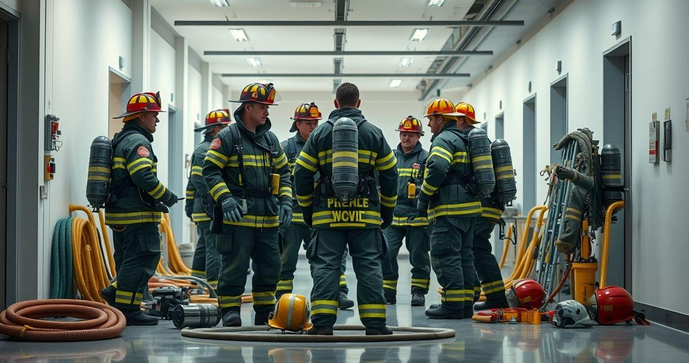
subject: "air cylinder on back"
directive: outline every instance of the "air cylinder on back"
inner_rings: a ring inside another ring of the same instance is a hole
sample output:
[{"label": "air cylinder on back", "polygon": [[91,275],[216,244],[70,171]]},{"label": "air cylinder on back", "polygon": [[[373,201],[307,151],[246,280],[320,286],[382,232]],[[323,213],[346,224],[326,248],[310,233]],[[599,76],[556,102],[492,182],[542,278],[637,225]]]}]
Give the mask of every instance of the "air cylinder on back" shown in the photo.
[{"label": "air cylinder on back", "polygon": [[110,179],[112,164],[112,157],[113,153],[111,140],[104,136],[98,136],[93,140],[90,151],[87,185],[86,196],[91,207],[95,210],[102,208],[109,198],[110,190]]},{"label": "air cylinder on back", "polygon": [[336,197],[342,202],[346,202],[356,197],[359,176],[358,169],[358,129],[356,124],[351,118],[341,117],[333,124],[332,139],[332,186]]},{"label": "air cylinder on back", "polygon": [[496,187],[497,197],[500,202],[507,205],[516,198],[517,189],[513,166],[512,163],[510,147],[506,141],[502,139],[498,139],[493,142],[491,146],[491,150],[496,181]]},{"label": "air cylinder on back", "polygon": [[484,130],[480,128],[473,128],[469,133],[468,140],[474,177],[479,197],[488,197],[493,191],[495,187],[495,174],[493,170],[493,162],[491,152],[491,144]]}]

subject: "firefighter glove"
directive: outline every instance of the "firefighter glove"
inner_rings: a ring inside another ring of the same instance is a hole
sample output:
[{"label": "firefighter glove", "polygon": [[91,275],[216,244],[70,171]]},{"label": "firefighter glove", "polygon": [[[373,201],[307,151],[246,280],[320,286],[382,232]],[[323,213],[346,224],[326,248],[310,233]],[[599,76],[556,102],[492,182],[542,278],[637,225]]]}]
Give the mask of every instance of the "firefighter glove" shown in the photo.
[{"label": "firefighter glove", "polygon": [[279,220],[281,225],[286,228],[290,226],[293,217],[291,205],[287,204],[281,204],[279,208]]},{"label": "firefighter glove", "polygon": [[162,202],[168,207],[171,207],[177,203],[180,199],[173,193],[170,191],[168,199]]},{"label": "firefighter glove", "polygon": [[238,222],[242,219],[242,215],[239,209],[239,206],[235,199],[231,197],[225,199],[222,203],[222,207],[223,215],[224,219],[233,222]]},{"label": "firefighter glove", "polygon": [[193,203],[186,203],[185,206],[185,213],[187,217],[191,219],[192,218],[193,208]]}]

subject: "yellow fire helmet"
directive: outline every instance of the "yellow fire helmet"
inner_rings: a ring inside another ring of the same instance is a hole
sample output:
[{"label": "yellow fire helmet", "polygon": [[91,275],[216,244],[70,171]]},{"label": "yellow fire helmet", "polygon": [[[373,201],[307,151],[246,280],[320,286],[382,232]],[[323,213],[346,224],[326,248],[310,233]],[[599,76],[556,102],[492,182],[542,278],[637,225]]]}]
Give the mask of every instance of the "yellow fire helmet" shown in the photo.
[{"label": "yellow fire helmet", "polygon": [[439,98],[430,102],[427,106],[426,111],[424,117],[427,117],[435,115],[458,116],[464,116],[464,114],[455,111],[455,105],[448,99]]},{"label": "yellow fire helmet", "polygon": [[272,328],[297,332],[307,331],[312,328],[312,324],[310,320],[310,312],[309,305],[305,297],[302,295],[288,293],[281,296],[275,307],[275,310],[269,318],[268,325]]}]

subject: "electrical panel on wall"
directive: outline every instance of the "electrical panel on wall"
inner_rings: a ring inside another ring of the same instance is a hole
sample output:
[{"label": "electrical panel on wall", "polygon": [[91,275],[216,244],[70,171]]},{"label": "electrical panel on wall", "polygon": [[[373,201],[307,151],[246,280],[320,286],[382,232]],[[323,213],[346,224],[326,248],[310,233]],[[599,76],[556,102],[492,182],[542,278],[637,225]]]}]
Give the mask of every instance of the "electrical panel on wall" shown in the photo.
[{"label": "electrical panel on wall", "polygon": [[658,154],[659,136],[659,129],[660,127],[659,122],[657,119],[657,113],[653,113],[652,120],[649,125],[649,162],[654,164],[659,162]]}]

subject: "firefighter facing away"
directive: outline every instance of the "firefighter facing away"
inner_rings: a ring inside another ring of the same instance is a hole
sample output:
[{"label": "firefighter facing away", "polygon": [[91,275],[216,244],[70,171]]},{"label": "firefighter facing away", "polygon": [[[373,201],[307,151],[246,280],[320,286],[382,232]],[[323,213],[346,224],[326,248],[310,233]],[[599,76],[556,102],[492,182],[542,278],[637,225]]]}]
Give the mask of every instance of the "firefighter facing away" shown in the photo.
[{"label": "firefighter facing away", "polygon": [[[288,227],[280,229],[283,245],[281,260],[282,267],[276,293],[276,299],[279,299],[281,295],[292,292],[294,275],[298,259],[299,248],[303,242],[305,249],[310,241],[311,228],[304,223],[303,215],[296,199],[296,195],[294,192],[292,204],[293,212],[292,224]],[[289,132],[297,132],[294,136],[282,142],[281,146],[286,154],[290,171],[293,172],[296,159],[303,148],[306,141],[314,129],[318,126],[318,122],[322,119],[322,115],[315,102],[300,104],[295,110],[293,122]],[[354,302],[347,298],[348,289],[344,274],[346,266],[346,260],[343,254],[339,287],[338,308],[343,309],[354,307]],[[316,174],[314,178],[315,183],[320,176]]]},{"label": "firefighter facing away", "polygon": [[[396,200],[397,173],[395,156],[385,140],[381,130],[366,120],[360,110],[359,90],[353,83],[343,83],[336,89],[335,110],[331,112],[327,121],[316,128],[306,142],[297,160],[294,175],[297,198],[306,224],[315,228],[307,251],[314,283],[311,295],[312,321],[314,326],[308,333],[318,335],[332,335],[337,315],[338,284],[344,248],[348,246],[357,280],[357,299],[359,314],[368,335],[392,334],[392,330],[386,325],[386,306],[383,294],[382,262],[387,250],[387,244],[381,230],[391,224]],[[319,182],[315,187],[313,180],[317,172],[320,176]]]},{"label": "firefighter facing away", "polygon": [[482,214],[481,204],[478,198],[470,192],[469,182],[472,172],[472,167],[465,137],[457,127],[457,114],[453,103],[446,99],[436,99],[428,105],[425,116],[429,119],[428,125],[434,135],[426,166],[424,179],[417,203],[417,209],[420,216],[425,216],[428,212],[428,218],[434,220],[430,241],[432,266],[443,289],[441,304],[432,305],[426,312],[427,317],[438,319],[461,319],[473,315],[474,278],[476,274],[473,263],[472,246],[473,233],[472,228],[476,218]]},{"label": "firefighter facing away", "polygon": [[396,304],[397,281],[399,276],[397,258],[403,239],[409,252],[409,257],[412,268],[411,292],[412,296],[411,306],[425,306],[425,296],[428,292],[430,280],[429,236],[428,219],[424,217],[418,217],[413,220],[408,220],[409,214],[416,211],[415,201],[421,187],[423,179],[423,169],[429,153],[423,149],[419,140],[423,133],[421,122],[412,116],[408,116],[400,122],[397,130],[400,134],[400,143],[394,152],[397,159],[398,181],[397,192],[398,198],[394,213],[392,225],[384,230],[390,246],[390,251],[383,264],[383,286],[387,304]]},{"label": "firefighter facing away", "polygon": [[129,325],[156,325],[159,320],[140,311],[140,304],[148,281],[154,273],[160,259],[161,241],[158,226],[164,214],[178,201],[178,197],[163,185],[157,178],[157,160],[151,145],[158,121],[157,114],[162,111],[159,93],[146,93],[134,94],[128,101],[125,113],[117,117],[123,119],[124,125],[121,132],[117,133],[112,140],[113,152],[113,164],[111,172],[111,195],[105,207],[105,222],[113,229],[114,255],[118,280],[100,292],[103,299],[123,312]]},{"label": "firefighter facing away", "polygon": [[276,300],[274,295],[280,272],[280,256],[278,234],[278,225],[289,226],[292,218],[292,190],[286,156],[280,147],[277,137],[270,131],[269,106],[275,105],[276,91],[272,84],[255,83],[244,87],[237,102],[241,103],[234,113],[235,122],[219,132],[211,143],[205,158],[202,175],[216,204],[213,219],[213,230],[222,233],[216,237],[217,250],[223,256],[217,292],[224,326],[241,326],[240,310],[250,258],[255,264],[252,286],[253,305],[255,312],[254,324],[259,325],[267,324],[269,313],[273,311]]},{"label": "firefighter facing away", "polygon": [[215,239],[216,235],[210,231],[211,227],[211,218],[213,214],[213,201],[202,175],[203,163],[211,143],[217,134],[231,122],[229,110],[225,109],[217,109],[207,113],[204,126],[198,128],[193,131],[204,133],[204,140],[197,146],[192,155],[191,171],[186,190],[185,214],[197,225],[198,240],[192,262],[192,276],[206,279],[211,287],[217,289],[218,278],[220,267],[221,257],[217,250]]}]

